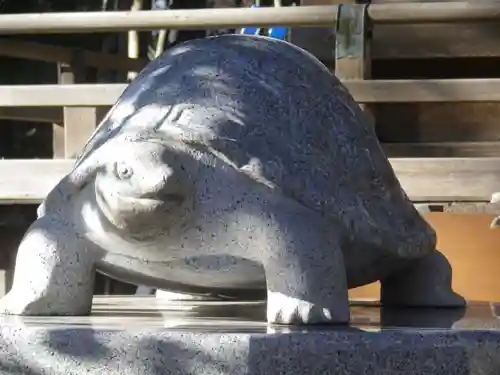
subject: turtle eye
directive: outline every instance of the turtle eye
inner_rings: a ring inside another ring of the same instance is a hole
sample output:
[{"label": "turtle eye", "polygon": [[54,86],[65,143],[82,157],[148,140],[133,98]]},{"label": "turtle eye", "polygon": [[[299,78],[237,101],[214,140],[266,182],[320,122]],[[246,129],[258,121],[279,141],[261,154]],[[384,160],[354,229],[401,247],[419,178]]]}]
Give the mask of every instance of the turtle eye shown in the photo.
[{"label": "turtle eye", "polygon": [[117,178],[123,180],[125,180],[131,178],[133,174],[133,169],[129,166],[123,163],[116,163],[115,165],[114,172]]}]

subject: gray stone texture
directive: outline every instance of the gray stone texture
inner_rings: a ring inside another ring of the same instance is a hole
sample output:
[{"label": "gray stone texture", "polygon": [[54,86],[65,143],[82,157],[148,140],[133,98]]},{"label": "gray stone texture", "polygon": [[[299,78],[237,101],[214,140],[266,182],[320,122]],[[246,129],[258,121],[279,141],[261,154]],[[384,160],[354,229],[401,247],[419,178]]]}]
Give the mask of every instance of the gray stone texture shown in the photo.
[{"label": "gray stone texture", "polygon": [[[1,317],[0,322],[0,374],[23,375],[95,375],[137,375],[310,375],[314,374],[357,375],[498,375],[500,371],[500,324],[496,315],[497,304],[472,304],[467,310],[455,309],[410,309],[385,311],[376,306],[351,306],[352,327],[280,328],[269,329],[263,320],[244,319],[233,316],[217,317],[213,314],[204,318],[181,318],[178,314],[149,310],[144,308],[121,309],[112,298],[101,298],[101,307],[96,306],[94,321],[53,317]],[[150,296],[141,302],[131,300],[130,306],[145,306]],[[255,315],[260,310],[246,306],[249,313],[253,310]],[[242,313],[245,309],[244,305],[234,307]],[[221,311],[227,311],[227,307],[221,305]]]},{"label": "gray stone texture", "polygon": [[373,127],[343,85],[314,56],[288,43],[264,37],[226,35],[191,41],[172,48],[150,64],[131,83],[88,142],[74,168],[49,194],[38,210],[39,219],[31,226],[19,247],[12,291],[0,301],[0,313],[28,315],[84,315],[90,313],[94,269],[121,280],[180,293],[206,295],[219,298],[247,299],[267,296],[267,322],[289,324],[348,323],[349,317],[347,289],[382,280],[382,302],[388,306],[464,306],[464,300],[451,291],[451,270],[444,256],[435,250],[436,234],[410,203],[380,146]]}]

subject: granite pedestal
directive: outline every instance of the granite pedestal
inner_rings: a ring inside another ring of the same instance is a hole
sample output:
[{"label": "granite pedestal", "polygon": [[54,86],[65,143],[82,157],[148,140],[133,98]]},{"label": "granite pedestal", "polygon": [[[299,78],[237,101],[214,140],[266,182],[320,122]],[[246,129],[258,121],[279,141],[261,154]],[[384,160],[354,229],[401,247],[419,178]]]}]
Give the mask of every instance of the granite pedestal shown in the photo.
[{"label": "granite pedestal", "polygon": [[444,309],[383,310],[374,303],[351,303],[352,323],[350,327],[319,327],[309,328],[270,327],[265,322],[265,304],[261,302],[235,303],[201,302],[167,303],[149,296],[139,297],[95,297],[92,316],[86,317],[27,317],[1,316],[0,359],[0,374],[53,374],[160,375],[164,374],[183,375],[243,375],[370,374],[433,374],[454,375],[467,374],[500,375],[500,322],[497,316],[500,311],[500,304],[473,303],[466,310]]}]

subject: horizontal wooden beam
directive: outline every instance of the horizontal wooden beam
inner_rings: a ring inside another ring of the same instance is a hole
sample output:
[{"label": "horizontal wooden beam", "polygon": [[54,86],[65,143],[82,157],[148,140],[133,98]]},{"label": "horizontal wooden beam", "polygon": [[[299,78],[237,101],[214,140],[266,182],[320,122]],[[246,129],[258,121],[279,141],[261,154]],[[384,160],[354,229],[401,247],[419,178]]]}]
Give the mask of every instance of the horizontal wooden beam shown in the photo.
[{"label": "horizontal wooden beam", "polygon": [[0,119],[15,120],[21,121],[36,122],[63,124],[63,112],[62,108],[54,107],[34,107],[30,108],[8,107],[0,107]]},{"label": "horizontal wooden beam", "polygon": [[122,32],[130,30],[145,31],[163,29],[187,29],[232,28],[255,26],[261,27],[272,26],[293,26],[297,27],[321,25],[326,26],[334,26],[338,6],[311,6],[309,7],[292,7],[234,8],[194,9],[186,10],[147,11],[79,12],[69,12],[26,14],[16,14],[0,15],[0,34],[49,34],[111,32]]},{"label": "horizontal wooden beam", "polygon": [[[349,80],[343,82],[356,100],[361,103],[450,102],[500,102],[500,79],[451,79],[407,80]],[[108,106],[113,105],[125,88],[127,84],[76,84],[74,85],[18,85],[0,86],[0,107],[51,106]]]},{"label": "horizontal wooden beam", "polygon": [[[88,12],[21,14],[0,15],[0,34],[42,34],[113,32],[121,32],[129,30],[184,29],[231,28],[250,26],[294,26],[298,27],[317,26],[332,26],[336,20],[338,5],[322,6],[246,8],[228,8],[125,12],[121,11],[107,12]],[[500,5],[496,2],[436,2],[423,4],[415,3],[371,4],[368,9],[369,16],[375,23],[384,24],[454,22],[500,21]]]},{"label": "horizontal wooden beam", "polygon": [[[498,42],[498,23],[483,23],[437,24],[414,24],[376,25],[373,32],[373,60],[384,60],[448,58],[488,58],[500,56],[500,46]],[[331,47],[325,41],[326,37],[305,42],[314,46],[314,50],[320,50],[316,57],[326,61],[334,60]],[[328,35],[327,30],[322,35]]]},{"label": "horizontal wooden beam", "polygon": [[439,212],[443,213],[460,214],[487,215],[492,215],[496,216],[500,215],[500,204],[496,203],[482,202],[433,202],[431,203],[416,203],[415,206],[419,212],[424,213]]},{"label": "horizontal wooden beam", "polygon": [[398,143],[382,143],[383,149],[388,157],[476,157],[500,157],[500,141],[485,141],[483,142],[428,142],[410,143],[404,142]]},{"label": "horizontal wooden beam", "polygon": [[0,107],[55,107],[62,106],[66,107],[77,106],[110,106],[116,101],[126,87],[126,84],[74,84],[62,85],[55,84],[53,85],[22,85],[0,86]]},{"label": "horizontal wooden beam", "polygon": [[125,56],[121,56],[113,54],[70,48],[32,42],[28,42],[6,38],[0,38],[0,55],[4,56],[56,63],[63,63],[71,65],[77,60],[80,65],[104,69],[123,71],[135,70],[139,71],[148,63],[148,59],[132,59]]},{"label": "horizontal wooden beam", "polygon": [[[403,187],[411,199],[416,202],[489,201],[493,193],[500,190],[500,158],[392,158],[390,161]],[[73,160],[55,159],[57,160],[0,160],[0,203],[30,203],[41,201],[50,190],[73,166]]]},{"label": "horizontal wooden beam", "polygon": [[411,199],[418,202],[437,201],[489,201],[494,192],[500,191],[500,158],[390,158],[391,163],[401,184]]},{"label": "horizontal wooden beam", "polygon": [[406,80],[383,80],[361,81],[345,81],[344,83],[356,100],[363,103],[400,103],[423,102],[496,102],[500,101],[500,79],[442,79],[420,80],[404,79]]},{"label": "horizontal wooden beam", "polygon": [[11,160],[5,159],[0,161],[0,203],[4,204],[19,203],[35,203],[43,200],[46,195],[60,180],[64,175],[70,171],[73,165],[74,161],[61,159],[57,160],[32,159],[22,160]]},{"label": "horizontal wooden beam", "polygon": [[458,2],[440,2],[400,2],[371,4],[368,8],[368,13],[371,19],[375,24],[379,23],[388,24],[400,24],[411,23],[415,24],[434,23],[482,22],[487,21],[496,21],[500,20],[500,3],[496,1],[468,2],[470,1]]}]

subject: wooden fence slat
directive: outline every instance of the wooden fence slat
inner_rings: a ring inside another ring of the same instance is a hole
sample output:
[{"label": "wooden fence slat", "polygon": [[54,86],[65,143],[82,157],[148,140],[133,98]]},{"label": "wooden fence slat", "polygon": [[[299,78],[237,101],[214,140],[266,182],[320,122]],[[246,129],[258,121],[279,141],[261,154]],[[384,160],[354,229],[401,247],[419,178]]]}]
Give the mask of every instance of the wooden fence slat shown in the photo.
[{"label": "wooden fence slat", "polygon": [[0,119],[16,120],[21,121],[39,122],[56,123],[62,123],[63,119],[63,112],[61,108],[53,107],[33,107],[28,110],[26,108],[12,107],[0,107]]},{"label": "wooden fence slat", "polygon": [[4,56],[55,63],[64,63],[68,65],[72,64],[77,59],[79,59],[79,63],[83,66],[122,71],[135,70],[141,70],[149,61],[143,58],[133,59],[115,54],[98,52],[88,50],[64,47],[42,43],[21,41],[4,37],[0,39],[0,55]]},{"label": "wooden fence slat", "polygon": [[105,115],[105,112],[100,110],[98,107],[67,107],[63,109],[65,113],[64,128],[64,153],[65,157],[70,158],[76,157],[83,148],[99,123]]},{"label": "wooden fence slat", "polygon": [[500,213],[500,204],[496,203],[482,202],[433,202],[429,203],[416,203],[415,206],[419,211],[423,213],[436,212],[458,214],[487,215],[491,215],[498,216]]},{"label": "wooden fence slat", "polygon": [[[425,103],[438,102],[500,102],[500,79],[467,79],[395,80],[348,80],[342,81],[358,103],[406,103],[421,102]],[[125,88],[127,84],[77,84],[73,85],[6,85],[0,86],[0,107],[35,107],[74,106],[109,106],[113,105]]]},{"label": "wooden fence slat", "polygon": [[[500,190],[500,158],[391,158],[390,161],[401,184],[412,200],[416,202],[489,201],[493,193]],[[0,203],[17,201],[19,203],[30,203],[42,200],[49,191],[73,167],[73,160],[69,159],[39,160],[0,160]]]},{"label": "wooden fence slat", "polygon": [[469,1],[457,2],[447,2],[438,1],[434,2],[400,2],[371,4],[368,9],[368,14],[374,23],[393,24],[401,24],[412,23],[416,24],[435,23],[479,22],[492,21],[498,21],[500,18],[500,3],[496,1],[481,1],[473,2]]},{"label": "wooden fence slat", "polygon": [[500,189],[500,158],[390,158],[391,163],[400,182],[410,198],[414,201],[489,201],[492,194]]},{"label": "wooden fence slat", "polygon": [[27,159],[25,160],[0,160],[0,203],[6,204],[15,203],[36,203],[42,200],[51,189],[59,182],[61,178],[71,170],[75,160],[67,159]]},{"label": "wooden fence slat", "polygon": [[432,102],[496,102],[500,101],[500,79],[442,79],[420,80],[404,79],[406,80],[383,80],[361,81],[348,81],[344,82],[346,86],[357,101],[364,103],[395,103]]},{"label": "wooden fence slat", "polygon": [[[58,151],[53,153],[55,157],[73,158],[82,150],[86,143],[105,114],[99,107],[86,107],[78,106],[76,107],[63,107],[64,128],[62,133],[59,128],[54,133],[53,141],[54,143],[54,151]],[[75,84],[79,78],[84,78],[85,69],[81,67],[77,68],[65,65],[66,64],[60,64],[58,73],[60,84]],[[64,152],[62,156],[60,153],[60,143],[64,144]],[[63,137],[62,141],[56,137]]]},{"label": "wooden fence slat", "polygon": [[[500,46],[497,42],[500,34],[497,23],[488,23],[428,24],[380,25],[374,28],[373,59],[419,59],[473,57],[500,57]],[[334,58],[322,51],[318,57],[326,60]],[[325,44],[318,43],[314,50],[319,49]]]},{"label": "wooden fence slat", "polygon": [[439,157],[500,157],[500,141],[480,141],[476,142],[400,142],[382,143],[382,147],[388,157]]},{"label": "wooden fence slat", "polygon": [[63,106],[67,107],[74,106],[91,106],[109,106],[113,104],[121,94],[125,88],[127,84],[88,84],[60,85],[55,84],[53,85],[22,85],[0,86],[0,107],[56,107]]}]

